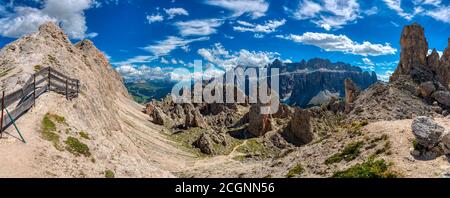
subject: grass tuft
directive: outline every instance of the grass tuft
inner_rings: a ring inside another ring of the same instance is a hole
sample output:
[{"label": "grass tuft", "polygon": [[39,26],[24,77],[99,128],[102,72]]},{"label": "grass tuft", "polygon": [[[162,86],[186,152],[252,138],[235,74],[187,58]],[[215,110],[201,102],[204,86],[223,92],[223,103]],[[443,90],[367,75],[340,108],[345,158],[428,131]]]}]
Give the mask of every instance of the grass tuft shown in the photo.
[{"label": "grass tuft", "polygon": [[86,132],[82,131],[80,132],[79,133],[80,137],[84,138],[85,139],[90,140],[90,138],[88,134]]},{"label": "grass tuft", "polygon": [[66,149],[71,153],[77,156],[83,155],[86,157],[92,156],[87,145],[81,142],[77,139],[73,137],[68,137],[66,141],[64,142],[66,145]]},{"label": "grass tuft", "polygon": [[298,164],[290,170],[289,171],[286,175],[287,178],[291,178],[295,176],[300,175],[304,172],[304,169],[302,165],[300,164]]},{"label": "grass tuft", "polygon": [[114,172],[110,170],[106,170],[104,174],[105,174],[105,178],[115,178],[115,173]]},{"label": "grass tuft", "polygon": [[325,162],[326,165],[342,162],[340,161],[344,160],[348,162],[353,160],[357,157],[358,157],[360,153],[360,149],[363,147],[364,143],[365,142],[360,141],[359,142],[355,142],[350,144],[346,146],[342,152],[335,154],[327,159]]},{"label": "grass tuft", "polygon": [[369,160],[361,164],[357,164],[343,171],[341,171],[334,173],[332,177],[335,178],[395,178],[399,177],[397,174],[388,170],[390,166],[391,165],[387,164],[384,160],[377,160],[369,159]]},{"label": "grass tuft", "polygon": [[56,132],[56,124],[52,121],[50,116],[48,115],[50,114],[46,114],[43,119],[41,124],[42,130],[42,138],[53,143],[54,147],[58,150],[62,150],[62,149],[59,143],[60,137]]}]

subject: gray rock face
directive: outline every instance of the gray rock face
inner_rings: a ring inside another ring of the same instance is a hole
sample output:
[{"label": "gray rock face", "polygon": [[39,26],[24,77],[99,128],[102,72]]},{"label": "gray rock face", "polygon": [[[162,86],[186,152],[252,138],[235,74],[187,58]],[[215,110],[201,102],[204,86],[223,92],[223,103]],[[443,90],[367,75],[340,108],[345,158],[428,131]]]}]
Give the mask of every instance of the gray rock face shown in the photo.
[{"label": "gray rock face", "polygon": [[412,125],[412,129],[414,136],[415,136],[418,143],[419,144],[424,147],[430,149],[438,145],[438,144],[442,139],[445,132],[445,128],[439,125],[432,119],[428,117],[420,116],[422,117],[418,117],[413,121]]},{"label": "gray rock face", "polygon": [[435,99],[436,101],[445,106],[448,108],[450,108],[450,92],[446,91],[437,91],[433,93],[431,97]]},{"label": "gray rock face", "polygon": [[362,89],[365,89],[377,82],[377,76],[375,73],[363,72],[361,68],[352,66],[341,62],[333,63],[328,60],[316,58],[308,61],[302,61],[298,63],[283,63],[277,60],[267,67],[270,69],[273,68],[280,68],[280,98],[284,100],[286,104],[302,107],[306,107],[311,106],[310,101],[320,93],[327,90],[331,93],[339,93],[340,98],[345,95],[344,80],[350,78],[356,85]]}]

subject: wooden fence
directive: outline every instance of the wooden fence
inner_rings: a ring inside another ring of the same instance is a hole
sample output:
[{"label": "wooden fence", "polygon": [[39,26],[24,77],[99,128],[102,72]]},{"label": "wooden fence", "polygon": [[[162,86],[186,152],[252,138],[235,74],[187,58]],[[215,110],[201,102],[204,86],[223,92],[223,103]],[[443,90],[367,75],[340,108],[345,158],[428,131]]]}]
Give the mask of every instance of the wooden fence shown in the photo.
[{"label": "wooden fence", "polygon": [[[67,100],[78,97],[79,91],[79,80],[71,78],[50,67],[46,67],[32,75],[27,81],[22,88],[9,94],[5,95],[5,91],[2,91],[1,99],[1,103],[0,136],[5,129],[12,125],[14,121],[18,119],[34,106],[36,99],[44,93],[50,91],[65,95]],[[5,113],[6,108],[11,115]]]}]

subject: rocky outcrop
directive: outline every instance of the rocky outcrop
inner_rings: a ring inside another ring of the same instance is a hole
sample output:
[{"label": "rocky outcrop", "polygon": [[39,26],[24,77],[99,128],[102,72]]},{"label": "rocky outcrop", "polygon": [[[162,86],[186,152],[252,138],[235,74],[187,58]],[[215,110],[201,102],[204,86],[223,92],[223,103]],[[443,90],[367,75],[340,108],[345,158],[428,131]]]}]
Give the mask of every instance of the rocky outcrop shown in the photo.
[{"label": "rocky outcrop", "polygon": [[203,117],[200,113],[199,110],[194,107],[194,105],[190,104],[185,104],[185,116],[186,114],[185,121],[185,127],[189,128],[193,127],[206,128],[208,127],[207,123],[205,122]]},{"label": "rocky outcrop", "polygon": [[160,108],[156,107],[155,107],[152,112],[153,123],[164,126],[169,127],[169,128],[172,127],[172,123],[170,118],[164,113],[163,112]]},{"label": "rocky outcrop", "polygon": [[428,43],[425,37],[424,30],[419,24],[415,23],[405,27],[402,32],[400,42],[401,48],[401,52],[399,64],[396,70],[392,76],[391,81],[397,80],[399,75],[411,75],[412,72],[417,69],[426,68],[427,64]]},{"label": "rocky outcrop", "polygon": [[[418,116],[434,116],[436,115],[431,105],[429,105],[420,98],[415,96],[412,92],[416,92],[414,83],[405,79],[405,81],[401,81],[399,80],[394,83],[386,84],[378,83],[361,93],[353,103],[353,108],[348,114],[347,119],[355,121],[362,120],[376,121],[389,120],[412,119]],[[412,89],[411,92],[403,89]],[[400,84],[402,85],[397,85],[396,83]],[[402,87],[402,90],[398,87]]]},{"label": "rocky outcrop", "polygon": [[296,108],[293,116],[288,126],[284,132],[287,138],[291,140],[291,142],[297,145],[302,145],[307,144],[314,140],[314,136],[313,131],[311,123],[312,116],[310,112],[308,110],[304,110],[299,108]]},{"label": "rocky outcrop", "polygon": [[432,159],[444,155],[450,154],[450,131],[439,125],[431,118],[427,117],[417,117],[412,124],[412,131],[416,139],[416,144],[414,149],[411,154],[417,157],[422,157],[428,159]]},{"label": "rocky outcrop", "polygon": [[420,96],[426,98],[431,97],[432,94],[436,91],[436,87],[434,83],[435,82],[429,81],[427,82],[425,82],[419,85],[418,89]]},{"label": "rocky outcrop", "polygon": [[271,121],[270,116],[269,114],[263,114],[260,109],[266,105],[259,103],[251,105],[250,109],[248,114],[249,120],[248,132],[252,134],[254,136],[258,137],[263,135],[269,131],[272,130],[272,125]]},{"label": "rocky outcrop", "polygon": [[392,82],[398,80],[401,75],[410,76],[415,82],[419,84],[430,81],[434,81],[443,85],[448,91],[450,80],[450,51],[448,47],[441,59],[436,49],[433,49],[432,53],[427,56],[428,52],[428,43],[425,37],[424,28],[415,22],[414,24],[407,26],[403,29],[400,42],[401,48],[401,56],[399,64],[396,70],[390,80]]},{"label": "rocky outcrop", "polygon": [[432,119],[428,117],[420,116],[422,117],[417,117],[413,122],[411,128],[412,126],[412,131],[419,145],[430,149],[438,145],[438,144],[441,140],[445,131],[444,127],[443,127],[439,125]]},{"label": "rocky outcrop", "polygon": [[354,82],[350,79],[346,79],[344,83],[345,87],[345,111],[346,113],[350,112],[352,108],[352,104],[356,99],[359,94],[360,94],[360,90]]},{"label": "rocky outcrop", "polygon": [[450,108],[450,92],[448,91],[436,91],[430,96],[434,99],[439,103],[443,105],[447,108]]},{"label": "rocky outcrop", "polygon": [[[268,66],[269,70],[272,68],[278,68],[280,71],[280,98],[287,104],[302,107],[307,107],[317,105],[316,100],[317,96],[326,95],[331,96],[326,92],[334,94],[336,93],[341,97],[345,96],[344,80],[348,78],[352,80],[356,85],[362,89],[366,89],[371,85],[377,82],[377,76],[375,73],[363,72],[361,68],[352,66],[341,62],[333,63],[328,60],[316,58],[308,61],[303,60],[303,61],[296,63],[283,63],[276,59],[272,64]],[[333,97],[327,97],[330,99],[322,100],[325,104],[330,101]]]},{"label": "rocky outcrop", "polygon": [[213,146],[213,141],[209,135],[205,133],[202,133],[198,139],[193,143],[193,147],[194,146],[199,149],[202,153],[210,155],[214,153]]}]

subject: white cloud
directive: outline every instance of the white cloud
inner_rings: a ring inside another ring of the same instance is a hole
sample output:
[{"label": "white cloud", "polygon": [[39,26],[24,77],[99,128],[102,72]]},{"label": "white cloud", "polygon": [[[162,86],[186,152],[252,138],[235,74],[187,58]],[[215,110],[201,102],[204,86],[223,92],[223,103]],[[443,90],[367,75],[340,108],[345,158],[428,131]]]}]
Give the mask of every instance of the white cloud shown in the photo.
[{"label": "white cloud", "polygon": [[287,36],[277,35],[278,39],[279,38],[290,40],[307,45],[311,45],[316,46],[326,51],[336,51],[351,54],[366,56],[376,56],[394,54],[397,52],[397,49],[391,47],[389,43],[384,44],[373,44],[365,40],[362,44],[351,40],[347,36],[343,35],[336,35],[332,34],[320,33],[307,32],[302,35],[294,35],[292,34]]},{"label": "white cloud", "polygon": [[159,57],[167,55],[171,52],[176,49],[185,47],[189,45],[189,44],[193,42],[209,40],[209,38],[207,37],[203,37],[192,39],[183,39],[178,37],[170,36],[165,40],[161,41],[159,41],[155,44],[144,47],[143,49],[150,52],[155,56]]},{"label": "white cloud", "polygon": [[388,7],[393,10],[397,12],[398,15],[408,20],[410,20],[417,15],[421,15],[428,16],[436,20],[441,22],[450,23],[450,6],[442,4],[442,0],[412,0],[413,7],[413,11],[410,13],[406,12],[402,7],[402,0],[383,0]]},{"label": "white cloud", "polygon": [[147,18],[149,24],[155,23],[156,22],[160,22],[164,21],[164,19],[162,15],[157,14],[155,15],[149,15],[145,18]]},{"label": "white cloud", "polygon": [[127,65],[122,65],[116,68],[116,69],[126,81],[135,81],[151,79],[153,80],[157,79],[161,80],[170,78],[170,72],[168,71],[164,71],[168,69],[163,69],[160,67],[150,67],[146,65],[142,65],[138,66],[129,64],[125,64]]},{"label": "white cloud", "polygon": [[35,32],[41,24],[51,21],[60,23],[64,31],[67,33],[69,37],[76,39],[82,39],[91,36],[96,36],[96,34],[87,34],[86,20],[84,15],[84,11],[96,6],[95,0],[80,0],[76,1],[70,0],[47,0],[43,2],[43,6],[41,9],[28,7],[14,7],[14,13],[7,13],[5,17],[0,19],[0,34],[4,36],[16,38],[29,33]]},{"label": "white cloud", "polygon": [[178,22],[174,24],[179,30],[181,35],[184,36],[193,36],[191,35],[200,36],[204,36],[212,34],[216,34],[217,30],[216,28],[222,25],[223,23],[221,20],[217,19],[204,19],[200,20],[194,20],[182,22]]},{"label": "white cloud", "polygon": [[168,18],[168,19],[172,19],[178,15],[180,15],[189,16],[189,12],[183,8],[172,8],[168,9],[164,9],[165,13],[170,16]]},{"label": "white cloud", "polygon": [[169,64],[169,62],[170,61],[166,60],[163,56],[160,61],[162,64]]},{"label": "white cloud", "polygon": [[318,0],[314,1],[310,0],[301,0],[296,10],[292,10],[288,8],[284,8],[289,12],[291,12],[294,18],[300,20],[309,20],[313,23],[320,27],[324,28],[325,30],[338,29],[345,25],[349,23],[356,22],[359,17],[360,19],[360,6],[356,0]]},{"label": "white cloud", "polygon": [[184,68],[180,68],[176,69],[170,73],[170,76],[171,80],[180,81],[189,81],[193,79],[205,79],[203,80],[211,79],[216,77],[223,76],[225,72],[222,70],[213,66],[212,66],[202,72],[191,72],[188,70]]},{"label": "white cloud", "polygon": [[374,66],[374,64],[369,58],[365,57],[363,58],[362,59],[363,63],[366,65],[370,66]]},{"label": "white cloud", "polygon": [[154,56],[137,56],[133,57],[124,61],[117,62],[111,63],[114,65],[126,65],[140,63],[148,63],[153,61],[158,58]]},{"label": "white cloud", "polygon": [[220,43],[216,43],[211,49],[207,49],[203,48],[198,50],[198,54],[204,59],[210,63],[227,71],[239,65],[249,67],[261,67],[266,66],[271,63],[277,58],[279,57],[279,53],[259,51],[258,52],[250,51],[243,49],[237,52],[231,52],[225,49]]},{"label": "white cloud", "polygon": [[236,26],[232,28],[236,31],[242,32],[246,32],[263,33],[271,33],[275,31],[276,31],[277,28],[285,24],[287,20],[283,19],[281,20],[271,20],[267,21],[263,24],[253,24],[248,22],[242,21],[238,21],[238,24],[240,24],[240,26]]},{"label": "white cloud", "polygon": [[[443,52],[438,50],[437,51],[437,52],[441,58],[443,56]],[[428,55],[430,55],[432,53],[432,49],[429,49],[428,51]]]},{"label": "white cloud", "polygon": [[254,19],[264,16],[267,11],[269,7],[269,3],[268,3],[264,0],[206,0],[205,2],[206,4],[221,7],[228,10],[232,11],[233,13],[232,17],[238,17],[242,15],[246,14],[253,18]]},{"label": "white cloud", "polygon": [[172,64],[178,64],[178,61],[176,59],[172,58],[171,61]]},{"label": "white cloud", "polygon": [[425,15],[429,16],[435,19],[436,20],[441,21],[446,23],[450,23],[450,6],[445,6],[426,12]]},{"label": "white cloud", "polygon": [[390,71],[387,71],[383,74],[377,74],[378,79],[385,82],[389,82],[390,77],[391,77],[394,72],[389,70]]},{"label": "white cloud", "polygon": [[383,0],[388,7],[393,10],[397,12],[398,15],[408,20],[411,20],[413,16],[413,15],[406,13],[401,7],[401,0]]}]

